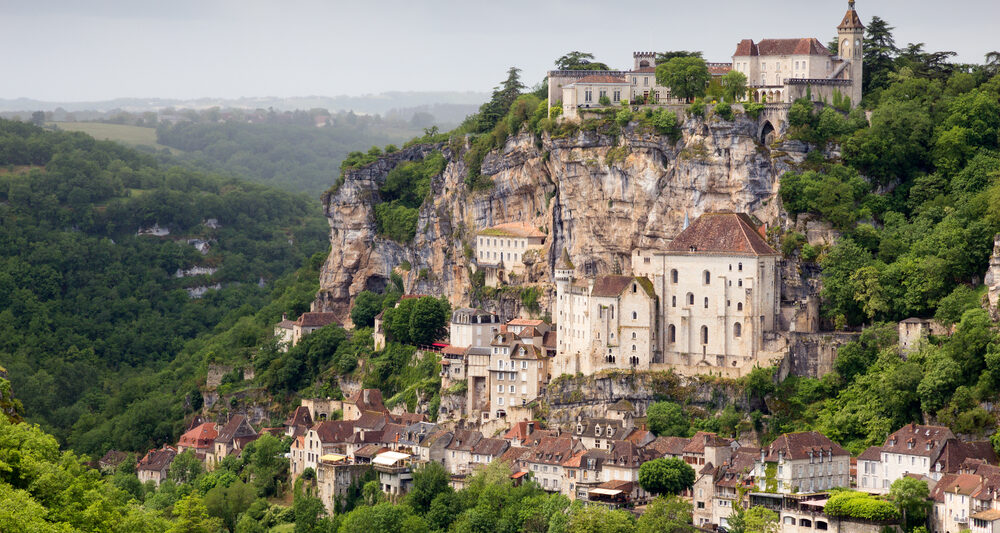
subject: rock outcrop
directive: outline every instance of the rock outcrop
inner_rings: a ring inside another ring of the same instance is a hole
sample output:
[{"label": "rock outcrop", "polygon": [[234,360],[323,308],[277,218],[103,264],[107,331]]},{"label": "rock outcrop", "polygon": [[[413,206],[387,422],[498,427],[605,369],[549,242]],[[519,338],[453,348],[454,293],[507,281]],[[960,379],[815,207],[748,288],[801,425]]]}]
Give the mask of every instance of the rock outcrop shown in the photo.
[{"label": "rock outcrop", "polygon": [[[331,253],[323,267],[314,310],[334,312],[346,322],[352,300],[361,290],[385,288],[395,267],[407,260],[412,265],[404,280],[408,293],[446,294],[455,306],[470,303],[471,252],[476,231],[502,223],[519,221],[541,228],[549,234],[541,256],[541,278],[550,280],[553,266],[564,247],[581,273],[594,274],[629,270],[632,249],[662,246],[682,229],[684,221],[712,211],[738,211],[751,213],[770,226],[785,225],[777,197],[779,175],[806,156],[804,152],[787,147],[773,151],[758,141],[759,123],[740,114],[735,121],[687,119],[682,126],[682,135],[677,139],[642,132],[634,126],[625,127],[620,137],[582,130],[565,138],[542,137],[525,133],[509,138],[502,149],[489,153],[482,162],[482,174],[493,180],[491,189],[471,192],[464,183],[468,171],[464,160],[448,145],[420,145],[387,155],[371,165],[349,172],[340,187],[324,196],[324,207],[331,226]],[[430,197],[420,209],[416,236],[411,243],[401,244],[377,235],[374,208],[379,201],[379,188],[389,171],[401,162],[418,160],[435,150],[441,150],[448,163],[443,173],[432,180]],[[542,301],[543,312],[550,302]]]}]

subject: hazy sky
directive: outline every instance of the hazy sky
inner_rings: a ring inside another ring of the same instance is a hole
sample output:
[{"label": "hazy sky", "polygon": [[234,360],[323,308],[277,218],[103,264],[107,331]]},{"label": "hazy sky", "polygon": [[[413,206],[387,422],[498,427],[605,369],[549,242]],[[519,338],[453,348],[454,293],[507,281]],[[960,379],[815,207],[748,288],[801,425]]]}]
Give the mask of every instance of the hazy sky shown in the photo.
[{"label": "hazy sky", "polygon": [[[102,100],[117,97],[163,97],[172,98],[364,94],[398,90],[487,91],[500,81],[511,64],[522,68],[529,85],[540,80],[555,58],[570,50],[590,51],[613,68],[629,67],[633,50],[701,49],[709,61],[727,61],[741,38],[815,37],[828,43],[846,9],[847,0],[727,0],[705,1],[517,0],[364,0],[355,2],[290,0],[0,0],[0,98],[26,97],[54,101]],[[959,61],[982,62],[984,53],[1000,48],[1000,0],[858,0],[857,9],[866,24],[876,14],[895,26],[896,43],[925,42],[928,50],[955,50]]]}]

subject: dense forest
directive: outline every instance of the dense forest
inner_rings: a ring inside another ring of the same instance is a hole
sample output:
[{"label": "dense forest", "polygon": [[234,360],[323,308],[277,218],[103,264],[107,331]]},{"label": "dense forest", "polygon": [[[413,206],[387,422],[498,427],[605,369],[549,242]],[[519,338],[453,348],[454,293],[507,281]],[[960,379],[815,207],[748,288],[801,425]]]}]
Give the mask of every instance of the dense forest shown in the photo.
[{"label": "dense forest", "polygon": [[[0,361],[13,376],[18,399],[24,404],[24,415],[81,453],[101,453],[111,447],[139,450],[174,438],[185,416],[201,405],[195,375],[203,369],[204,360],[192,357],[201,339],[219,330],[246,336],[241,319],[267,308],[271,322],[285,311],[304,311],[315,290],[318,262],[327,246],[324,222],[314,201],[266,187],[160,164],[150,156],[78,133],[51,132],[20,122],[0,121]],[[166,236],[136,234],[155,225],[170,231]],[[177,277],[194,266],[207,268],[200,275]],[[211,288],[200,298],[191,297],[186,289]],[[268,309],[268,304],[283,297],[281,309]],[[201,252],[192,244],[207,243]],[[241,341],[255,345],[257,338]]]}]

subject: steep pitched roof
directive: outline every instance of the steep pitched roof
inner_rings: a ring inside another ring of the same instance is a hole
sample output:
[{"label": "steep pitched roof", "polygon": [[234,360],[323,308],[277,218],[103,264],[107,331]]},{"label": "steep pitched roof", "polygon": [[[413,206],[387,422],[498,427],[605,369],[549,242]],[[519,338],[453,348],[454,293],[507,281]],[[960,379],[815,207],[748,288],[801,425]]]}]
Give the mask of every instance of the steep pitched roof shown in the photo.
[{"label": "steep pitched roof", "polygon": [[755,56],[760,55],[756,44],[752,39],[742,39],[738,44],[734,56]]},{"label": "steep pitched roof", "polygon": [[346,401],[356,406],[359,411],[366,411],[389,412],[384,406],[381,392],[377,389],[363,389],[358,391]]},{"label": "steep pitched roof", "polygon": [[771,462],[778,461],[779,452],[783,452],[785,459],[808,459],[811,453],[816,454],[823,453],[824,455],[828,453],[834,456],[850,456],[849,452],[822,434],[814,431],[807,432],[787,433],[780,436],[767,448],[766,460]]},{"label": "steep pitched roof", "polygon": [[812,55],[829,56],[829,50],[815,38],[798,38],[794,39],[765,39],[757,43],[758,54],[762,56],[797,55]]},{"label": "steep pitched roof", "polygon": [[997,455],[990,442],[986,441],[965,442],[957,439],[950,439],[946,443],[937,461],[941,463],[943,471],[950,473],[959,471],[961,466],[969,459],[980,460],[992,464],[997,464]]},{"label": "steep pitched roof", "polygon": [[311,426],[313,421],[308,409],[304,406],[298,406],[293,413],[285,423],[286,426],[303,426],[307,427]]},{"label": "steep pitched roof", "polygon": [[949,439],[955,439],[954,435],[949,428],[943,426],[921,425],[911,423],[890,434],[883,447],[885,452],[901,454],[923,456],[929,457],[932,461],[937,459]]},{"label": "steep pitched roof", "polygon": [[353,421],[354,427],[366,430],[381,430],[389,421],[389,419],[385,412],[371,411],[362,411],[361,417]]},{"label": "steep pitched roof", "polygon": [[530,448],[512,446],[505,450],[501,456],[495,461],[508,462],[514,467],[515,463],[519,462],[525,454],[530,453]]},{"label": "steep pitched roof", "polygon": [[536,421],[519,421],[513,425],[503,436],[504,439],[513,440],[520,442],[524,440],[541,425]]},{"label": "steep pitched roof", "polygon": [[449,450],[462,451],[472,451],[475,446],[483,437],[479,431],[474,430],[456,429],[452,440],[445,448]]},{"label": "steep pitched roof", "polygon": [[939,502],[943,502],[945,493],[960,494],[970,496],[973,494],[983,481],[980,476],[972,474],[945,474],[936,484],[929,497],[934,500]]},{"label": "steep pitched roof", "polygon": [[689,441],[687,445],[683,448],[683,453],[698,454],[703,454],[705,447],[716,447],[729,446],[733,440],[722,437],[719,437],[716,433],[698,431]]},{"label": "steep pitched roof", "polygon": [[873,461],[881,461],[882,446],[871,446],[858,456],[858,460]]},{"label": "steep pitched roof", "polygon": [[574,429],[573,435],[578,438],[583,437],[605,439],[622,439],[626,436],[623,422],[616,419],[609,419],[595,418],[593,419],[584,419],[579,421]]},{"label": "steep pitched roof", "polygon": [[557,344],[557,335],[556,331],[548,331],[543,335],[542,346],[549,348],[556,348]]},{"label": "steep pitched roof", "polygon": [[178,442],[179,446],[196,448],[199,447],[204,448],[208,444],[202,444],[206,441],[212,442],[219,435],[213,423],[206,422],[184,433]]},{"label": "steep pitched roof", "polygon": [[168,446],[164,446],[163,448],[155,450],[150,450],[139,462],[137,466],[137,470],[157,471],[161,471],[168,467],[177,454],[176,450]]},{"label": "steep pitched roof", "polygon": [[645,277],[635,276],[607,275],[603,275],[597,277],[594,281],[592,296],[599,297],[608,297],[612,298],[617,297],[623,293],[634,281],[649,297],[654,298],[655,294],[652,284]]},{"label": "steep pitched roof", "polygon": [[569,437],[545,437],[534,447],[532,451],[524,460],[534,463],[560,465],[562,462],[571,457],[577,447],[578,442]]},{"label": "steep pitched roof", "polygon": [[500,455],[510,446],[509,442],[503,439],[491,438],[484,438],[480,440],[473,446],[472,453],[482,455],[491,456],[495,457]]},{"label": "steep pitched roof", "polygon": [[301,327],[322,327],[330,324],[337,323],[336,317],[336,313],[320,312],[306,312],[301,315],[296,322],[297,325]]},{"label": "steep pitched roof", "polygon": [[748,215],[741,213],[704,213],[667,245],[667,251],[675,253],[723,254],[731,255],[768,256],[779,255],[758,232],[757,228]]},{"label": "steep pitched roof", "polygon": [[388,414],[394,423],[401,424],[407,426],[417,423],[427,421],[426,415],[421,413],[414,413],[405,412],[398,414]]},{"label": "steep pitched roof", "polygon": [[222,443],[231,443],[236,439],[242,437],[256,436],[258,434],[247,421],[245,417],[241,415],[236,415],[228,421],[218,433],[215,442]]},{"label": "steep pitched roof", "polygon": [[647,448],[655,451],[660,457],[667,456],[679,456],[683,454],[691,439],[680,437],[658,437],[646,446]]},{"label": "steep pitched roof", "polygon": [[859,16],[854,8],[854,2],[851,0],[849,8],[842,22],[838,27],[838,29],[864,29],[865,27],[862,23]]}]

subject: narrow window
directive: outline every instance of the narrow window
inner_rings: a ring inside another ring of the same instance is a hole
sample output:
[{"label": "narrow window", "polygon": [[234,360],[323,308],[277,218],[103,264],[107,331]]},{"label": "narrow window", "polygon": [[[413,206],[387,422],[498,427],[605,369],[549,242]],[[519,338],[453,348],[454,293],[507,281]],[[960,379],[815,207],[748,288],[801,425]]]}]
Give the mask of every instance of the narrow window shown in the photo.
[{"label": "narrow window", "polygon": [[739,263],[738,264],[738,271],[742,271],[743,270],[743,266],[741,262]]},{"label": "narrow window", "polygon": [[633,311],[632,314],[632,320],[637,320],[637,312]]},{"label": "narrow window", "polygon": [[694,303],[694,297],[693,293],[688,293],[687,296],[688,296],[687,301],[688,299],[688,305],[693,305]]},{"label": "narrow window", "polygon": [[704,276],[704,282],[706,285],[710,284],[710,272],[706,270],[703,274]]},{"label": "narrow window", "polygon": [[671,272],[671,279],[672,283],[678,283],[678,272],[676,269],[672,269]]},{"label": "narrow window", "polygon": [[675,327],[672,323],[668,328],[668,343],[672,343],[676,342],[676,329]]},{"label": "narrow window", "polygon": [[704,298],[704,307],[706,310],[709,306],[709,300],[706,296],[706,298]]},{"label": "narrow window", "polygon": [[702,344],[707,344],[708,342],[708,327],[706,326],[702,326],[701,329]]},{"label": "narrow window", "polygon": [[742,326],[740,322],[736,322],[734,325],[734,337],[736,338],[740,338],[742,334]]},{"label": "narrow window", "polygon": [[737,311],[741,311],[743,310],[743,306],[742,302],[738,302],[737,307]]},{"label": "narrow window", "polygon": [[675,294],[673,297],[672,295],[672,307],[676,307],[677,305],[676,303],[677,299]]}]

